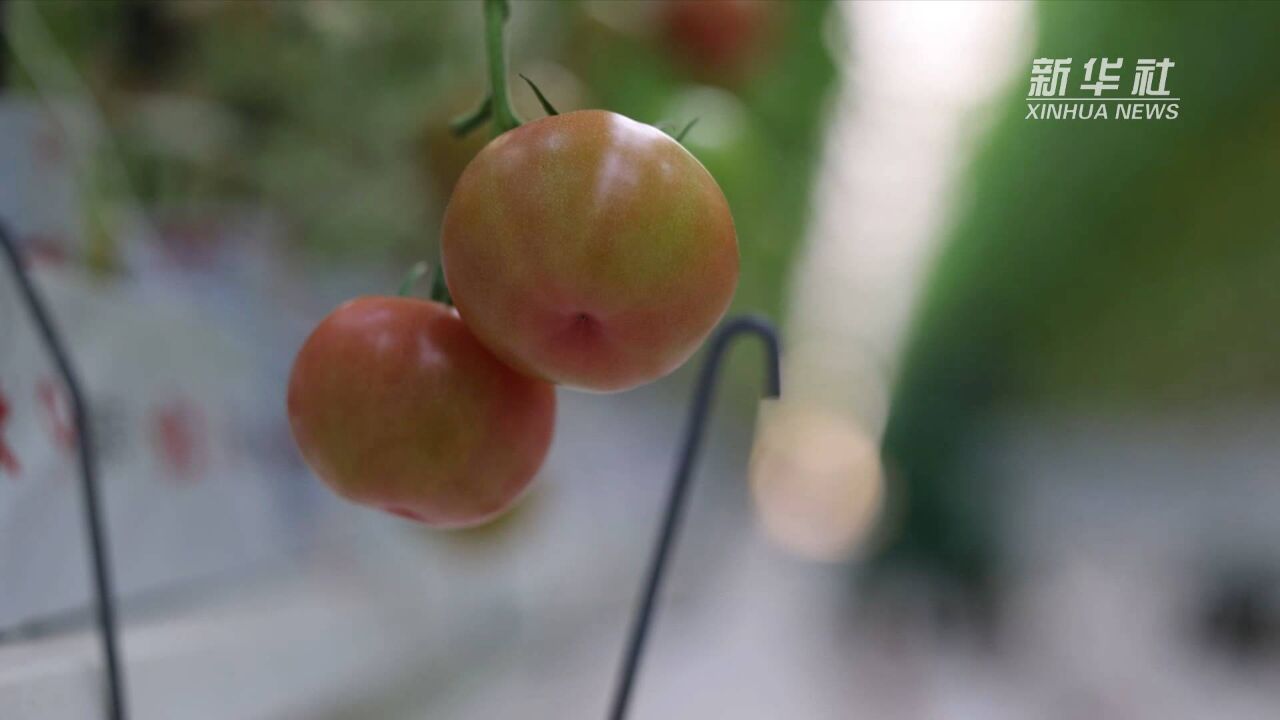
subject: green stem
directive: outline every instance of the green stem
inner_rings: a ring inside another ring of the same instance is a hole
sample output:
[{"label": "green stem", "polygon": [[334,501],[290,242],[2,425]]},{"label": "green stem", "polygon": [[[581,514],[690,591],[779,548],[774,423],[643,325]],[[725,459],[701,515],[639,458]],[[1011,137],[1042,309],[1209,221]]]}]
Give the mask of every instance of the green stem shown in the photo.
[{"label": "green stem", "polygon": [[420,261],[412,266],[403,279],[398,291],[398,295],[402,297],[408,297],[414,286],[429,270],[429,264],[424,261]]},{"label": "green stem", "polygon": [[507,83],[507,69],[505,39],[505,23],[510,13],[509,0],[484,0],[486,43],[491,90],[493,127],[494,136],[515,128],[521,124],[511,105]]},{"label": "green stem", "polygon": [[454,119],[450,124],[450,131],[456,137],[461,137],[471,132],[489,120],[492,110],[492,99],[487,95],[481,105],[469,113]]}]

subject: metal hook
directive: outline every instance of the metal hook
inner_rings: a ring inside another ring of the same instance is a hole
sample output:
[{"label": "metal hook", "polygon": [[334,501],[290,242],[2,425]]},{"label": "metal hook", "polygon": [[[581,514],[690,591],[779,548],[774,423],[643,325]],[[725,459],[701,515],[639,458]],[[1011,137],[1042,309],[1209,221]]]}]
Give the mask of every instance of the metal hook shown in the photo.
[{"label": "metal hook", "polygon": [[684,436],[684,440],[656,544],[651,556],[645,583],[632,622],[608,717],[612,720],[624,720],[648,634],[653,622],[653,613],[671,553],[676,541],[688,494],[692,468],[701,444],[723,356],[734,340],[744,335],[753,334],[759,337],[765,346],[767,360],[764,397],[778,397],[780,393],[780,345],[776,331],[770,322],[762,318],[748,316],[734,318],[720,327],[712,338],[707,358],[702,367]]},{"label": "metal hook", "polygon": [[0,242],[18,284],[22,297],[63,380],[70,396],[76,436],[85,526],[89,544],[97,620],[100,630],[107,682],[106,710],[109,720],[125,720],[126,716],[122,666],[119,659],[117,614],[115,609],[105,524],[103,519],[96,470],[95,450],[90,428],[88,406],[67,352],[48,311],[26,270],[21,256],[7,228],[0,222]]}]

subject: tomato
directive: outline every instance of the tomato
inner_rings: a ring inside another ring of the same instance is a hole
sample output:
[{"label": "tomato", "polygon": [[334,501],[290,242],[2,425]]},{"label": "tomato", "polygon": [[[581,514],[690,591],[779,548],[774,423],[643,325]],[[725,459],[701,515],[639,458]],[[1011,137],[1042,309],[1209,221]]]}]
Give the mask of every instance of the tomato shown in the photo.
[{"label": "tomato", "polygon": [[452,309],[434,302],[398,297],[367,297],[345,302],[319,324],[299,351],[290,376],[287,405],[294,437],[307,463],[333,490],[347,499],[434,526],[457,527],[481,523],[509,507],[530,482],[545,457],[553,433],[555,398],[552,385],[523,376],[499,362],[475,339]]},{"label": "tomato", "polygon": [[739,263],[737,240],[727,201],[713,178],[694,157],[666,133],[611,112],[588,109],[533,121],[499,136],[478,154],[459,180],[445,212],[441,242],[447,284],[460,313],[477,338],[508,364],[534,377],[597,391],[620,391],[661,377],[685,362],[728,308],[737,282]]},{"label": "tomato", "polygon": [[659,20],[664,43],[693,75],[705,81],[717,81],[733,84],[740,80],[767,51],[781,3],[764,0],[666,0],[661,5]]}]

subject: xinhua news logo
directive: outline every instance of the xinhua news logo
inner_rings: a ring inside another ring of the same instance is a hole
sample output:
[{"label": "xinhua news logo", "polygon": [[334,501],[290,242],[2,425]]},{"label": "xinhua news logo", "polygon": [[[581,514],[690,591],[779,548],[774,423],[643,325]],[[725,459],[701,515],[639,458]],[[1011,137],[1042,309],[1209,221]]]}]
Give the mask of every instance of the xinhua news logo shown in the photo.
[{"label": "xinhua news logo", "polygon": [[[1071,94],[1072,58],[1038,58],[1033,60],[1025,120],[1176,120],[1179,115],[1179,97],[1173,96],[1168,87],[1169,76],[1176,63],[1167,57],[1162,59],[1146,58],[1136,60],[1131,71],[1126,73],[1124,58],[1104,58],[1090,58],[1083,66],[1083,79]],[[1121,88],[1128,88],[1128,95],[1121,94]]]}]

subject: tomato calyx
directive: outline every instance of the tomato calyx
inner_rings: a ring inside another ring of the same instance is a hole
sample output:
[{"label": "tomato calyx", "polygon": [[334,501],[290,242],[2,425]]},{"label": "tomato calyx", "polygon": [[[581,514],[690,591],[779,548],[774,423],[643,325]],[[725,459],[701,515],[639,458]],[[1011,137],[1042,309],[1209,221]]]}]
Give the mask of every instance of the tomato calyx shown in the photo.
[{"label": "tomato calyx", "polygon": [[[489,73],[489,91],[474,109],[457,117],[449,123],[451,133],[458,138],[464,137],[490,121],[492,125],[492,136],[496,137],[523,124],[511,103],[507,85],[508,71],[505,44],[505,24],[510,15],[509,0],[485,0],[484,7],[486,50]],[[559,111],[534,81],[524,74],[518,74],[534,94],[547,117],[560,115]],[[665,123],[655,123],[655,127],[672,136],[680,144],[689,131],[700,119],[696,117],[686,123],[679,132],[673,133]]]},{"label": "tomato calyx", "polygon": [[527,75],[522,74],[518,75],[526,82],[535,95],[545,113],[549,116],[555,116],[560,113],[551,103],[537,85]]},{"label": "tomato calyx", "polygon": [[434,267],[426,261],[418,261],[407,272],[398,289],[397,296],[402,297],[410,297],[414,287],[422,278],[430,275],[429,292],[429,299],[446,306],[453,307],[453,302],[438,263]]}]

